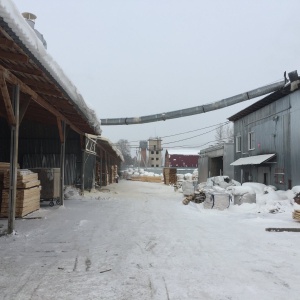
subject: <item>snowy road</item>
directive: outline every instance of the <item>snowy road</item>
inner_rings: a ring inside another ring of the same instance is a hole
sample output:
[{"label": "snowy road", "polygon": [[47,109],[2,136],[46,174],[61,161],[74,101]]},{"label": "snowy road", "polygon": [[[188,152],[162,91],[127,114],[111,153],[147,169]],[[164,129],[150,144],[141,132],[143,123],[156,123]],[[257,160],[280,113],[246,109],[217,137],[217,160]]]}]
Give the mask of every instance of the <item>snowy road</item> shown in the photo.
[{"label": "snowy road", "polygon": [[205,210],[199,205],[191,203],[187,206],[182,205],[183,195],[173,191],[172,187],[154,183],[123,181],[109,186],[110,193],[87,193],[84,198],[65,200],[65,207],[44,208],[38,213],[42,219],[16,220],[17,235],[0,237],[0,299],[127,299],[164,299],[168,300],[183,299],[273,299],[300,299],[300,233],[279,233],[265,232],[266,227],[300,227],[300,223],[294,222],[290,212],[275,215],[269,214],[257,214],[250,204],[245,208],[233,207],[226,211]]}]

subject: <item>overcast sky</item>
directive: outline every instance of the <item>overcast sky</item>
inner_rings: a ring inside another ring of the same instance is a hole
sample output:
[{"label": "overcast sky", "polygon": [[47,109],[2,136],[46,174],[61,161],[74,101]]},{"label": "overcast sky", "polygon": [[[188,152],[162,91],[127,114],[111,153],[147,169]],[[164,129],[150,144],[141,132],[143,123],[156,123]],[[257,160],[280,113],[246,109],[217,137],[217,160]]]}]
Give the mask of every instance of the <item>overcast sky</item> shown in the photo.
[{"label": "overcast sky", "polygon": [[[283,73],[299,69],[299,56],[300,0],[290,0],[226,0],[212,1],[190,0],[55,0],[48,1],[33,0],[13,0],[20,12],[28,11],[37,15],[36,27],[44,36],[47,42],[49,54],[55,59],[82,94],[87,104],[96,111],[99,118],[133,117],[166,112],[200,105],[216,101],[283,79]],[[171,137],[167,136],[203,128],[227,121],[227,118],[256,101],[256,99],[210,113],[177,119],[140,125],[102,126],[103,135],[115,143],[121,138],[130,141],[146,140],[151,137],[162,137],[164,148],[180,146],[189,146],[203,149],[215,141],[215,131],[199,136],[210,129],[201,130]],[[195,136],[198,137],[174,143],[170,143]],[[131,142],[133,147],[139,142]]]}]

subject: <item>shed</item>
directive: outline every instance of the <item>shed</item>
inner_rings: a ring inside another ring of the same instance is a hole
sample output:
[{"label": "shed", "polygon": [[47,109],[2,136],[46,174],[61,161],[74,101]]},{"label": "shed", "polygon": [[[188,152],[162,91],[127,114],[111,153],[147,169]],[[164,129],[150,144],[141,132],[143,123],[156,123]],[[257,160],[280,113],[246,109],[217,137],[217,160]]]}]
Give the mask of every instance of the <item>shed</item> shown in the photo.
[{"label": "shed", "polygon": [[8,0],[4,1],[0,0],[0,142],[0,161],[10,163],[10,201],[11,212],[9,218],[9,229],[13,230],[14,211],[13,207],[16,196],[16,183],[14,179],[17,172],[18,162],[21,168],[61,167],[60,192],[61,204],[63,204],[63,185],[77,183],[79,179],[83,191],[85,187],[83,177],[93,176],[95,169],[95,160],[94,158],[87,169],[85,164],[87,152],[96,157],[96,149],[89,135],[97,136],[101,135],[100,123],[94,111],[87,106],[81,94],[59,66],[47,52],[42,42],[37,36],[32,27],[28,24],[12,2]]},{"label": "shed", "polygon": [[223,144],[216,145],[200,150],[199,162],[198,167],[198,178],[199,182],[205,182],[209,177],[226,175],[233,179],[234,175],[234,168],[230,165],[234,159],[234,143],[221,143]]}]

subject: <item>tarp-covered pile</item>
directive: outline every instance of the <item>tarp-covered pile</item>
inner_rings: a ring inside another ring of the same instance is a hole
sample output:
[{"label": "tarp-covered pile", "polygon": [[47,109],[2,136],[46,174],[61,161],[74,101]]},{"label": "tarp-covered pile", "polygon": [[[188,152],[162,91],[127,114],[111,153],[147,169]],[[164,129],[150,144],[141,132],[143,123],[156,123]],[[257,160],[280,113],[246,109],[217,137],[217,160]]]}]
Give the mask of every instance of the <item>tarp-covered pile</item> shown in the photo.
[{"label": "tarp-covered pile", "polygon": [[[288,211],[293,207],[298,206],[296,199],[300,192],[300,186],[296,186],[291,189],[286,191],[278,190],[273,186],[263,184],[254,182],[247,182],[242,184],[229,178],[228,176],[218,176],[209,178],[206,182],[199,184],[195,190],[195,194],[200,192],[205,194],[205,199],[203,202],[203,208],[210,208],[222,210],[229,207],[231,205],[238,205],[247,204],[254,205],[257,212],[278,213]],[[300,213],[296,209],[293,215],[294,219],[300,218]],[[189,199],[194,198],[191,194]],[[185,200],[186,205],[189,201]]]}]

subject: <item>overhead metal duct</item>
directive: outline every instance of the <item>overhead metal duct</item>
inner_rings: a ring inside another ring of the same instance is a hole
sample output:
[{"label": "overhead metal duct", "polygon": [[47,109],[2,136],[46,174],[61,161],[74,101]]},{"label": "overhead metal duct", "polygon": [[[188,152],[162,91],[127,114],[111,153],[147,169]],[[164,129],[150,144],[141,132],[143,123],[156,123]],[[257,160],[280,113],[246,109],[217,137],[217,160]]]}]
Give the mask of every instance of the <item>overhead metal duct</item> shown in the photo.
[{"label": "overhead metal duct", "polygon": [[[126,125],[147,123],[161,121],[194,115],[208,112],[216,110],[240,103],[244,101],[248,100],[271,93],[276,91],[284,87],[287,82],[286,78],[279,82],[260,87],[250,91],[227,98],[211,103],[202,105],[180,110],[146,116],[126,118],[119,118],[101,119],[101,125]],[[296,71],[289,73],[290,74],[296,72]]]}]

